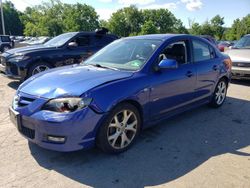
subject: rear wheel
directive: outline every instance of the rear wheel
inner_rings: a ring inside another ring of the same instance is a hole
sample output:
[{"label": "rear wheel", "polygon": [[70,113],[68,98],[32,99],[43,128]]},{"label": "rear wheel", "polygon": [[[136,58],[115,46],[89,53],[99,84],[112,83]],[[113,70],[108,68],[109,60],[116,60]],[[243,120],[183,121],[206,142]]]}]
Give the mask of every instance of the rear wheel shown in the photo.
[{"label": "rear wheel", "polygon": [[138,111],[137,108],[130,104],[125,103],[118,106],[113,109],[108,116],[104,122],[101,126],[97,136],[97,144],[104,152],[111,153],[120,153],[126,150],[135,142],[136,138],[138,135],[140,130],[141,122],[140,116]]},{"label": "rear wheel", "polygon": [[217,107],[223,106],[222,105],[224,102],[226,98],[228,83],[226,80],[227,79],[221,79],[216,86],[215,91],[214,91],[212,99],[210,103],[210,106],[218,108]]},{"label": "rear wheel", "polygon": [[39,62],[41,63],[37,63],[31,66],[28,72],[28,77],[30,77],[41,72],[51,69],[53,67],[49,64],[44,62]]}]

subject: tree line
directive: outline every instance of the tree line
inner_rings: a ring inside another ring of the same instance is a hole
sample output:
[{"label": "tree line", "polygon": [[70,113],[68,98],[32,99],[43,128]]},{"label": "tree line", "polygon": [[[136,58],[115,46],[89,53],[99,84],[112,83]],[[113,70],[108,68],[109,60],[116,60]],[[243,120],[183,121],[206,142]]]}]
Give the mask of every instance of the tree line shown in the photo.
[{"label": "tree line", "polygon": [[[45,2],[40,5],[32,7],[27,7],[25,11],[23,12],[18,11],[10,1],[6,1],[3,6],[6,31],[7,34],[14,35],[39,36],[55,36],[65,32],[78,31],[94,31],[96,28],[103,27],[109,28],[110,32],[122,37],[158,33],[188,33],[196,35],[210,35],[214,37],[218,40],[237,40],[247,33],[250,33],[250,14],[240,19],[236,19],[230,28],[226,28],[224,25],[224,17],[217,15],[211,19],[201,24],[189,20],[189,30],[184,26],[181,20],[176,18],[173,13],[166,9],[151,9],[139,10],[136,6],[132,5],[118,10],[112,14],[109,20],[100,20],[99,16],[93,7],[89,5],[77,3],[78,4],[69,4],[63,3],[59,0],[50,0],[50,2]],[[0,28],[0,32],[2,32],[2,28]]]}]

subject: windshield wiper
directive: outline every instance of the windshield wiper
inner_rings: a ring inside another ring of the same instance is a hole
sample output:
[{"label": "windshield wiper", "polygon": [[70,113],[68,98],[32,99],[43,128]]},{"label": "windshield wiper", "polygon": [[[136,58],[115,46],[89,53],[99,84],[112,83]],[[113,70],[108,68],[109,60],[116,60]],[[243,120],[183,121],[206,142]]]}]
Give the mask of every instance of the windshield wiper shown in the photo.
[{"label": "windshield wiper", "polygon": [[98,64],[87,64],[90,65],[100,68],[108,69],[115,70],[119,70],[119,69],[112,67],[105,66]]}]

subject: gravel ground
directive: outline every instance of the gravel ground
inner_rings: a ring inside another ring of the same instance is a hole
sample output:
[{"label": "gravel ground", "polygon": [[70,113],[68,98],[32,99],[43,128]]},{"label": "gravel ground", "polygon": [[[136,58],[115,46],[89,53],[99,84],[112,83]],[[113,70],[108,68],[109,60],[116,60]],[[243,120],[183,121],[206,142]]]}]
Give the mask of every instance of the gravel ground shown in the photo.
[{"label": "gravel ground", "polygon": [[20,135],[16,129],[10,122],[8,115],[8,109],[15,91],[19,83],[8,79],[0,75],[0,187],[68,187],[72,188],[77,187],[147,187],[151,186],[180,188],[183,187],[198,188],[203,187],[215,187],[250,188],[250,87],[250,82],[238,82],[231,84],[228,93],[228,97],[223,107],[219,109],[212,109],[206,106],[201,107],[192,111],[184,113],[176,117],[166,121],[152,128],[143,131],[136,144],[128,151],[122,154],[114,156],[105,154],[97,149],[67,153],[62,153],[45,150],[35,145],[30,143]]}]

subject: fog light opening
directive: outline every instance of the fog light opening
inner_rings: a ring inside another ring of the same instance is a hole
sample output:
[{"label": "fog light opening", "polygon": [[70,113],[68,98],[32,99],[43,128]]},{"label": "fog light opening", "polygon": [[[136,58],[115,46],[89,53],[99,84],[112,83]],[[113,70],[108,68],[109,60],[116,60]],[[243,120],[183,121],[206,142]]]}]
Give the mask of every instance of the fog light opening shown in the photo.
[{"label": "fog light opening", "polygon": [[65,143],[66,139],[66,138],[62,136],[58,136],[48,135],[47,138],[48,141],[58,143]]}]

